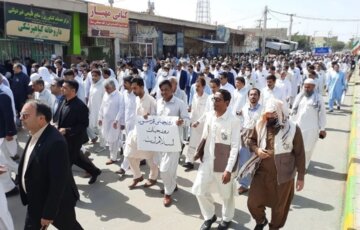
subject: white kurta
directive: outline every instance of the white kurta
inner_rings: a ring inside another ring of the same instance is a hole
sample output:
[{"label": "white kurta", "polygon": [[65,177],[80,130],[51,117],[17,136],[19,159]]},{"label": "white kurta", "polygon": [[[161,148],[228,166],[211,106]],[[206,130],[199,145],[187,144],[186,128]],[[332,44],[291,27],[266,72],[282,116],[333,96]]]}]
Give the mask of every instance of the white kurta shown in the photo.
[{"label": "white kurta", "polygon": [[[126,157],[142,159],[149,159],[153,157],[153,152],[148,151],[138,150],[137,145],[137,132],[135,128],[127,137],[124,150],[124,156]],[[144,94],[143,98],[136,97],[136,115],[141,116],[143,116],[147,114],[150,115],[156,115],[156,101],[153,97],[148,94]]]},{"label": "white kurta", "polygon": [[54,96],[51,94],[49,90],[44,88],[42,92],[35,92],[35,99],[38,100],[47,105],[51,108],[53,104],[53,103],[55,100]]},{"label": "white kurta", "polygon": [[284,80],[280,78],[276,80],[276,86],[278,87],[284,92],[286,100],[289,101],[289,100],[292,96],[292,88],[291,84],[289,80],[285,78]]},{"label": "white kurta", "polygon": [[17,140],[17,136],[15,135],[11,141],[7,141],[3,138],[1,138],[2,145],[1,143],[0,146],[0,161],[2,162],[1,164],[6,166],[8,170],[8,172],[14,172],[16,175],[18,171],[18,163],[10,158],[15,156],[17,152],[17,145],[18,147]]},{"label": "white kurta", "polygon": [[237,112],[240,112],[245,104],[246,104],[248,98],[248,94],[249,88],[245,86],[239,90],[235,88],[233,102],[234,102],[232,108],[232,114],[235,116],[237,116]]},{"label": "white kurta", "polygon": [[280,87],[274,86],[273,90],[267,87],[264,88],[261,93],[261,104],[266,104],[266,101],[271,98],[273,97],[277,99],[282,101],[282,102],[286,104],[286,97],[284,91],[279,88]]},{"label": "white kurta", "polygon": [[6,198],[4,189],[0,183],[0,229],[5,230],[14,230],[14,227],[12,218],[10,213],[8,209],[7,200]]},{"label": "white kurta", "polygon": [[[191,110],[192,110],[190,118],[190,122],[193,123],[197,122],[200,118],[205,113],[205,109],[208,96],[205,92],[204,92],[202,96],[200,96],[196,93],[193,98],[191,106]],[[193,160],[196,149],[201,139],[202,134],[204,125],[204,123],[199,123],[199,125],[195,128],[191,127],[191,133],[189,143],[188,150],[186,154],[186,162],[190,162],[193,163]]]},{"label": "white kurta", "polygon": [[[180,152],[160,152],[161,160],[159,169],[161,173],[161,177],[164,183],[165,195],[171,195],[176,187],[176,173]],[[179,99],[174,96],[167,102],[162,99],[157,101],[157,115],[162,116],[176,116],[184,120],[184,124],[182,125],[187,125],[189,122],[189,117],[186,104]],[[180,137],[182,136],[180,127],[179,126]]]},{"label": "white kurta", "polygon": [[215,112],[209,113],[206,120],[202,138],[206,140],[204,151],[203,161],[200,165],[195,181],[192,188],[192,193],[197,196],[200,208],[205,220],[210,219],[214,215],[215,207],[211,193],[218,192],[223,202],[222,214],[223,213],[222,219],[225,221],[231,221],[234,215],[235,207],[234,194],[235,196],[236,186],[233,175],[231,175],[231,179],[227,184],[223,184],[221,179],[222,177],[222,173],[214,172],[215,148],[215,143],[230,145],[230,154],[225,171],[231,172],[236,162],[240,145],[240,129],[241,129],[239,120],[232,115],[230,111],[228,111],[220,117],[215,117]]},{"label": "white kurta", "polygon": [[[161,82],[165,80],[169,80],[171,78],[167,75],[168,76],[159,75],[161,76],[157,76],[156,83],[150,94],[152,94],[152,95],[156,94],[156,100],[158,100],[162,99],[160,87],[159,86]],[[159,70],[160,72],[160,69]]]},{"label": "white kurta", "polygon": [[[206,139],[206,142],[204,150],[203,162],[200,164],[198,172],[192,190],[193,194],[198,195],[202,195],[207,192],[211,191],[209,185],[213,185],[213,175],[218,173],[214,172],[215,148],[215,143],[220,143],[224,144],[231,145],[230,155],[228,161],[228,163],[226,167],[226,171],[232,172],[234,166],[238,155],[238,151],[240,147],[240,129],[241,129],[239,120],[232,115],[228,110],[227,112],[220,117],[215,117],[215,112],[209,113],[206,119],[204,130],[202,135],[202,139]],[[227,187],[227,183],[222,190],[216,190],[224,197],[229,197],[232,193],[231,187]]]},{"label": "white kurta", "polygon": [[98,126],[98,117],[101,105],[105,91],[103,84],[103,80],[100,79],[97,83],[93,84],[91,84],[90,88],[88,101],[89,115],[89,126],[92,130]]},{"label": "white kurta", "polygon": [[289,76],[292,87],[292,95],[294,99],[297,94],[298,90],[298,86],[300,86],[302,81],[301,73],[300,72],[299,68],[295,67],[294,69],[289,68],[288,72],[289,72],[291,76]]},{"label": "white kurta", "polygon": [[[102,122],[101,131],[102,136],[106,142],[110,142],[110,143],[118,141],[120,133],[120,125],[124,125],[124,107],[123,96],[119,92],[115,90],[110,94],[104,94],[103,100],[100,109],[99,114],[99,118]],[[113,125],[116,121],[118,124],[117,129],[113,129]]]},{"label": "white kurta", "polygon": [[125,118],[125,129],[127,134],[134,129],[136,120],[136,97],[133,92],[130,92],[126,90],[124,90],[123,94],[124,100],[125,112],[124,116],[125,114],[124,120]]},{"label": "white kurta", "polygon": [[315,145],[319,137],[319,131],[325,130],[326,122],[326,116],[325,105],[321,95],[318,96],[318,101],[315,101],[315,96],[314,94],[310,97],[303,96],[299,104],[297,113],[295,115],[291,116],[291,120],[298,125],[302,132],[303,139],[304,143],[306,158],[306,167],[308,167]]},{"label": "white kurta", "polygon": [[[154,157],[157,153],[149,151],[138,150],[137,145],[137,130],[133,129],[129,134],[126,139],[124,150],[124,155],[128,161],[133,174],[134,178],[137,178],[141,176],[140,165],[140,160],[146,159],[148,164],[150,168],[149,179],[157,180],[158,175],[158,167],[155,163]],[[146,93],[142,98],[136,97],[136,107],[135,112],[137,116],[152,115],[156,115],[156,101],[153,97]]]},{"label": "white kurta", "polygon": [[224,84],[226,85],[222,85],[221,84],[220,89],[224,89],[230,92],[232,97],[235,90],[235,88],[232,84],[228,83]]},{"label": "white kurta", "polygon": [[266,87],[266,77],[267,77],[263,71],[259,71],[258,69],[255,73],[255,78],[254,87],[259,89],[263,89],[262,88]]}]

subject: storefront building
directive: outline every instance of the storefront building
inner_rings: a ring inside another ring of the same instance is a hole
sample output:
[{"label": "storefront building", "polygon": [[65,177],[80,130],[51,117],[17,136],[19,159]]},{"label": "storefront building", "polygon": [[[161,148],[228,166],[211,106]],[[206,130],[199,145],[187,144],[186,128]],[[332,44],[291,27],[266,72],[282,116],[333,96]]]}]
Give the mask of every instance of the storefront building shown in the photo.
[{"label": "storefront building", "polygon": [[34,0],[30,6],[26,0],[13,0],[12,2],[0,2],[0,11],[5,12],[0,17],[0,63],[15,57],[23,58],[30,57],[39,63],[43,58],[50,58],[51,54],[63,56],[65,60],[71,62],[78,56],[92,60],[106,60],[113,67],[119,58],[142,58],[196,55],[203,56],[213,56],[223,54],[236,54],[244,51],[244,43],[246,36],[243,32],[223,27],[164,17],[143,13],[134,12],[123,9],[74,0],[62,1],[60,5],[56,0],[43,1]]}]

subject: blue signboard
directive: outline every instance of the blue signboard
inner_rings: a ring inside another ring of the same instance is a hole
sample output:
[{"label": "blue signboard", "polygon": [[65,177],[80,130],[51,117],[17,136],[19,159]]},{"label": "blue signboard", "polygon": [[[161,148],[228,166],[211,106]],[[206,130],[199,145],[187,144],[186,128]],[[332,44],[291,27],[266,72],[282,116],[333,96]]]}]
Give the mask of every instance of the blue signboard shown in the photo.
[{"label": "blue signboard", "polygon": [[329,47],[318,47],[314,49],[314,54],[317,55],[326,55],[331,53],[331,48]]}]

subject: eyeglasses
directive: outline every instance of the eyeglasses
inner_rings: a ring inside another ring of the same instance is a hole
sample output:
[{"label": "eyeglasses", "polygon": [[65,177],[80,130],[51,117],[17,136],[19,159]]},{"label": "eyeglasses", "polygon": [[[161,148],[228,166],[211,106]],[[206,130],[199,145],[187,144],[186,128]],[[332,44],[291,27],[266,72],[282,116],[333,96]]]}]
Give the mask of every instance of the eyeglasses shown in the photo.
[{"label": "eyeglasses", "polygon": [[20,119],[26,120],[27,119],[31,116],[29,115],[31,114],[27,113],[20,112]]},{"label": "eyeglasses", "polygon": [[223,101],[223,99],[218,97],[213,97],[212,100],[214,102],[219,102]]}]

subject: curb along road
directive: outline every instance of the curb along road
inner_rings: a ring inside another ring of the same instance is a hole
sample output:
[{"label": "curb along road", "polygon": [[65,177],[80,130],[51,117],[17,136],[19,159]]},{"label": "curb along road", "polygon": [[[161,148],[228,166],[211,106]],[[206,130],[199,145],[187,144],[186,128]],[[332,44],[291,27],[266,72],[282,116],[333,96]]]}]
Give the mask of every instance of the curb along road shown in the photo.
[{"label": "curb along road", "polygon": [[360,162],[360,137],[356,136],[360,134],[360,99],[359,90],[360,84],[358,71],[355,71],[353,78],[354,87],[353,94],[353,108],[351,120],[351,130],[349,142],[348,157],[348,168],[346,184],[346,192],[345,194],[342,227],[343,230],[351,230],[360,229],[360,225],[359,221],[360,217],[360,176],[360,170],[359,166]]}]

